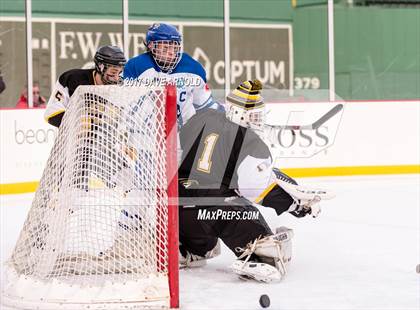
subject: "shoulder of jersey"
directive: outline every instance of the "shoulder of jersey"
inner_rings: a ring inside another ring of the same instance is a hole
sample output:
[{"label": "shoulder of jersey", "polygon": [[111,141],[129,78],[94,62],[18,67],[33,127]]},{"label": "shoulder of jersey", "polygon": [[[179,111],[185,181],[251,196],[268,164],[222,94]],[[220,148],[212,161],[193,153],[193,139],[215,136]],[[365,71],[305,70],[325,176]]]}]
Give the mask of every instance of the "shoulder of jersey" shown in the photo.
[{"label": "shoulder of jersey", "polygon": [[149,53],[144,53],[139,55],[128,60],[126,66],[134,66],[135,68],[135,72],[139,75],[140,75],[145,71],[151,68],[155,68],[154,62],[152,58]]},{"label": "shoulder of jersey", "polygon": [[208,109],[208,111],[213,111],[209,113],[217,113],[217,116],[222,124],[225,131],[230,131],[235,133],[239,130],[241,130],[245,135],[246,133],[247,139],[248,141],[252,141],[255,143],[261,143],[265,145],[265,144],[262,140],[257,134],[254,130],[250,129],[233,122],[230,120],[226,118],[226,116],[225,112],[218,111],[213,109]]},{"label": "shoulder of jersey", "polygon": [[225,113],[214,109],[206,109],[199,111],[192,117],[201,119],[204,121],[211,119],[217,119],[222,122],[228,122],[230,121],[226,118]]},{"label": "shoulder of jersey", "polygon": [[247,129],[249,130],[246,130],[246,136],[245,140],[247,145],[251,148],[251,151],[254,157],[260,158],[264,158],[271,157],[271,153],[269,148],[267,145],[255,131],[251,129]]},{"label": "shoulder of jersey", "polygon": [[91,75],[94,70],[95,69],[72,69],[65,72],[60,75],[59,80],[60,84],[65,85],[69,83],[71,81],[76,81],[76,82],[87,78]]},{"label": "shoulder of jersey", "polygon": [[205,124],[205,123],[209,124],[213,124],[213,125],[221,130],[228,131],[232,130],[236,131],[239,126],[239,125],[236,124],[227,119],[226,116],[225,112],[223,112],[213,109],[206,109],[202,111],[198,111],[193,117],[195,119],[200,123]]},{"label": "shoulder of jersey", "polygon": [[194,59],[189,55],[187,53],[183,53],[180,61],[178,65],[173,73],[191,73],[200,76],[206,83],[206,73],[203,67],[199,62]]}]

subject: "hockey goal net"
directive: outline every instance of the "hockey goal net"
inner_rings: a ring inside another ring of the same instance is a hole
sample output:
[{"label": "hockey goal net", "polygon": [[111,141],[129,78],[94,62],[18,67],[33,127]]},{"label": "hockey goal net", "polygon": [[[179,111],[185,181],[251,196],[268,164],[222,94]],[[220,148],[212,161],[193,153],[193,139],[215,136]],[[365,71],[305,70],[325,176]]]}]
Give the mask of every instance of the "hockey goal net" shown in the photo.
[{"label": "hockey goal net", "polygon": [[176,89],[172,86],[153,88],[110,86],[80,86],[73,95],[59,129],[56,139],[30,210],[12,255],[6,265],[2,296],[3,303],[9,306],[25,309],[107,309],[178,308],[178,230],[176,201],[177,191],[176,132]]}]

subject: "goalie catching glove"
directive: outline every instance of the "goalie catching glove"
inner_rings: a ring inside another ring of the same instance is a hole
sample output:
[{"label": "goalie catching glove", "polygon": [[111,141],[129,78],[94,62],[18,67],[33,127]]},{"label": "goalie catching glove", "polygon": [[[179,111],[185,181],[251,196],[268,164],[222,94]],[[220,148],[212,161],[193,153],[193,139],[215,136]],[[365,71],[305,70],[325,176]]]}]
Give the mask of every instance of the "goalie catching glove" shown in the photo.
[{"label": "goalie catching glove", "polygon": [[260,195],[255,202],[264,206],[274,208],[278,216],[284,212],[288,212],[297,217],[303,217],[309,214],[313,217],[317,217],[321,210],[318,203],[322,200],[328,200],[334,198],[335,196],[332,192],[321,189],[310,188],[298,185],[296,181],[282,172],[277,168],[273,168],[273,172],[275,177],[275,181],[264,193]]},{"label": "goalie catching glove", "polygon": [[302,217],[311,214],[314,218],[318,216],[321,211],[320,205],[316,205],[322,200],[328,200],[333,198],[336,196],[332,193],[322,189],[316,189],[300,186],[297,183],[297,182],[285,174],[281,172],[278,168],[273,168],[273,171],[276,177],[276,183],[294,199],[293,204],[289,207],[288,212],[297,217]]}]

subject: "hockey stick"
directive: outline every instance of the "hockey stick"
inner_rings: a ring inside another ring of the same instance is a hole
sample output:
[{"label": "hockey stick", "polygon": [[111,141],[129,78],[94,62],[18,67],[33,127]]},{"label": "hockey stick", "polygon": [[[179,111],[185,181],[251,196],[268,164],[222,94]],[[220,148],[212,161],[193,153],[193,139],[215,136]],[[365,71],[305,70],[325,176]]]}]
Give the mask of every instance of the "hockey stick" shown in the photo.
[{"label": "hockey stick", "polygon": [[335,106],[325,114],[318,119],[318,120],[311,124],[305,125],[273,125],[265,124],[263,129],[267,130],[274,129],[274,130],[279,129],[300,130],[304,129],[305,130],[315,130],[317,129],[326,122],[343,109],[343,104],[338,104]]}]

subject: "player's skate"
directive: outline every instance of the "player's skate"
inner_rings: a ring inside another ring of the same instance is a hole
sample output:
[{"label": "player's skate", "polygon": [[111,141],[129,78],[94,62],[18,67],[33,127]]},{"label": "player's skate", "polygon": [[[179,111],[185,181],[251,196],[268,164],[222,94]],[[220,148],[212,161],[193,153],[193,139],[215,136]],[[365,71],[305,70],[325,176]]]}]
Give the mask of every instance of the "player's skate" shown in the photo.
[{"label": "player's skate", "polygon": [[268,283],[273,281],[277,281],[286,275],[286,265],[290,262],[292,252],[291,243],[291,239],[293,236],[293,232],[291,229],[284,227],[276,228],[276,234],[265,237],[261,239],[257,239],[253,242],[248,244],[245,249],[240,249],[244,253],[231,266],[232,271],[240,276],[241,279],[253,279],[260,282],[264,282]]},{"label": "player's skate", "polygon": [[[205,256],[196,255],[189,252],[184,249],[180,250],[179,253],[179,267],[182,268],[193,268],[205,266],[207,264],[207,260],[218,256],[221,254],[221,247],[220,240],[218,240],[216,245],[212,250],[207,252]],[[182,248],[182,245],[180,245],[180,248]]]},{"label": "player's skate", "polygon": [[269,283],[273,281],[278,281],[281,279],[281,275],[279,271],[274,267],[269,264],[250,261],[246,262],[242,260],[238,260],[233,263],[231,267],[234,273],[238,274],[240,279],[246,280],[251,279],[261,282]]}]

